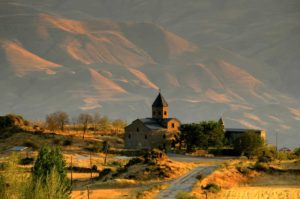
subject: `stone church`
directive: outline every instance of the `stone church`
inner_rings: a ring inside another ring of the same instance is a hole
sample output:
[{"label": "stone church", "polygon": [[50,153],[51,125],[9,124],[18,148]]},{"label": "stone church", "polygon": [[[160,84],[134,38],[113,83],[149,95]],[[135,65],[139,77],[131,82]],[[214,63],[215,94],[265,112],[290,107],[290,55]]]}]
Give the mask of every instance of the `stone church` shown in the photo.
[{"label": "stone church", "polygon": [[137,119],[125,128],[125,148],[130,149],[150,149],[157,148],[162,150],[166,150],[170,149],[172,140],[173,140],[175,135],[179,132],[179,129],[181,124],[179,120],[175,118],[169,118],[168,104],[160,92],[152,105],[152,118],[147,118]]}]

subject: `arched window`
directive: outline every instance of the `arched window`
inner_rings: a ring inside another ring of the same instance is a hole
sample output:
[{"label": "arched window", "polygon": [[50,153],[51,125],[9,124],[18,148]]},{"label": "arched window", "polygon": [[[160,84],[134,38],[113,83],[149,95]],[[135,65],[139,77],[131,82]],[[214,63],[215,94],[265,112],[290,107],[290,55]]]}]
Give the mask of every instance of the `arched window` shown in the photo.
[{"label": "arched window", "polygon": [[164,133],[163,138],[164,139],[166,139],[166,135]]},{"label": "arched window", "polygon": [[174,123],[171,124],[173,129],[174,127],[175,129],[175,124]]},{"label": "arched window", "polygon": [[148,138],[146,134],[144,137],[146,140]]},{"label": "arched window", "polygon": [[128,134],[128,139],[131,139],[131,134]]},{"label": "arched window", "polygon": [[139,128],[137,128],[136,131],[139,132]]},{"label": "arched window", "polygon": [[167,115],[167,111],[164,111],[164,115]]}]

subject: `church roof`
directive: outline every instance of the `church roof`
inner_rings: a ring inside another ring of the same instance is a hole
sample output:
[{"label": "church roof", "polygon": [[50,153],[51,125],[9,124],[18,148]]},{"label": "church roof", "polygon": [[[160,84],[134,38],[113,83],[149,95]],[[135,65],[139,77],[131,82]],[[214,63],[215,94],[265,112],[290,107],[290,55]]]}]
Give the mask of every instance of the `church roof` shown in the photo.
[{"label": "church roof", "polygon": [[164,128],[157,119],[151,118],[144,118],[140,119],[140,120],[144,125],[150,129],[155,130],[164,129]]},{"label": "church roof", "polygon": [[165,127],[163,126],[168,123],[170,121],[174,119],[177,120],[176,118],[169,118],[163,119],[147,118],[141,118],[143,119],[139,119],[146,127],[152,130],[162,130],[167,128]]},{"label": "church roof", "polygon": [[152,107],[168,107],[168,105],[166,101],[162,95],[161,94],[160,92],[157,97],[154,102],[153,101]]}]

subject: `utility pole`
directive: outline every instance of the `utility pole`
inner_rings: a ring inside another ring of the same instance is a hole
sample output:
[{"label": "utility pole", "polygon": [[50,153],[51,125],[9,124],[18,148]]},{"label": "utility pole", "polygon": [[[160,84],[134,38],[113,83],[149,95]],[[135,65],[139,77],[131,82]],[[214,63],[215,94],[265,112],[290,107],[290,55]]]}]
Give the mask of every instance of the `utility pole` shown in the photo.
[{"label": "utility pole", "polygon": [[71,186],[73,183],[73,169],[72,156],[71,157]]},{"label": "utility pole", "polygon": [[92,181],[92,164],[91,151],[90,153],[90,168],[91,174],[90,172],[91,176],[90,177]]}]

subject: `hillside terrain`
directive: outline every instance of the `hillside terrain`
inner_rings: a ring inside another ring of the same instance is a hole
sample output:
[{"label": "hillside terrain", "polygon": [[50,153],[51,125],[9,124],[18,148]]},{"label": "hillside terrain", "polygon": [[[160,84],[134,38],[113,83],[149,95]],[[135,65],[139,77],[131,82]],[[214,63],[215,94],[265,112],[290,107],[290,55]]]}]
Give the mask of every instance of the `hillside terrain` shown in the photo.
[{"label": "hillside terrain", "polygon": [[12,112],[22,114],[32,119],[40,119],[50,112],[62,110],[74,115],[84,111],[99,112],[115,118],[123,118],[129,121],[137,118],[149,116],[152,101],[159,87],[169,103],[171,114],[178,117],[182,122],[224,118],[226,127],[263,128],[267,130],[269,142],[274,143],[276,131],[279,133],[279,145],[295,147],[299,142],[300,98],[299,89],[300,23],[299,2],[278,0],[254,1],[226,0],[221,3],[216,1],[193,1],[185,2],[177,0],[157,1],[134,0],[118,1],[96,0],[81,1],[77,0],[53,1],[3,0],[0,4],[0,87],[1,91],[0,102],[0,115]]}]

